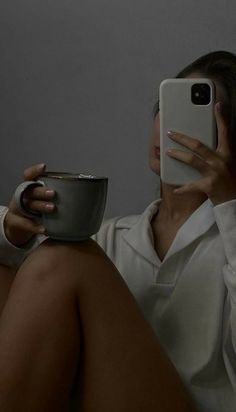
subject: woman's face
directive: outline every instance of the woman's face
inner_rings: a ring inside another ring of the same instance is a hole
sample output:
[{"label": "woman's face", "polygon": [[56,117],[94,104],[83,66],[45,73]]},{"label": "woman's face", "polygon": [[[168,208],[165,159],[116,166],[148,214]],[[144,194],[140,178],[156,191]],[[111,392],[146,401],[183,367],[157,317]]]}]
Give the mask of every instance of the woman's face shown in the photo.
[{"label": "woman's face", "polygon": [[[160,176],[160,123],[159,112],[155,117],[153,122],[151,136],[149,151],[149,164],[150,168],[153,172],[159,176]],[[216,90],[216,102],[219,101],[225,101],[225,93],[223,87],[218,82],[214,80],[214,82]],[[198,73],[193,73],[190,75],[186,77],[189,78],[202,78],[207,77],[202,74]]]}]

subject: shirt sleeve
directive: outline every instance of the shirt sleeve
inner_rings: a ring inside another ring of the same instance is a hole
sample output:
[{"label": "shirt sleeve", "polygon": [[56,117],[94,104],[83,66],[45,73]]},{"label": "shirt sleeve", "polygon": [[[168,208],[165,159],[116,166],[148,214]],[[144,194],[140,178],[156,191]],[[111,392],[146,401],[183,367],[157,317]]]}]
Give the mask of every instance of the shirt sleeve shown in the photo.
[{"label": "shirt sleeve", "polygon": [[217,225],[219,229],[224,246],[227,262],[223,269],[224,280],[227,290],[227,294],[225,302],[223,333],[224,334],[223,349],[223,355],[226,367],[235,390],[236,390],[236,199],[216,206],[214,207],[214,211]]},{"label": "shirt sleeve", "polygon": [[9,242],[5,234],[4,227],[4,221],[8,208],[0,205],[0,263],[17,269],[29,254],[33,250],[47,237],[43,236],[39,236],[35,237],[32,241],[28,242],[25,246],[20,248],[15,246]]}]

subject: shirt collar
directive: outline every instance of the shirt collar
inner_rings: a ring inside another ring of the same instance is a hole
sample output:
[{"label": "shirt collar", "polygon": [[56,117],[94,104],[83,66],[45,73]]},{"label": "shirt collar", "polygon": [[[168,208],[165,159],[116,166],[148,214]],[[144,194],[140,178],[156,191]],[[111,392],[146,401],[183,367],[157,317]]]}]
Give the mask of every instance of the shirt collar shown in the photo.
[{"label": "shirt collar", "polygon": [[[138,220],[123,236],[126,242],[149,262],[156,266],[160,266],[161,262],[153,246],[154,243],[153,238],[153,234],[151,224],[151,220],[158,210],[161,199],[159,199],[151,203],[140,216]],[[208,199],[198,208],[194,212],[181,227],[178,231],[174,240],[163,261],[164,262],[172,255],[184,248],[197,238],[203,234],[215,223],[215,219],[212,202]]]},{"label": "shirt collar", "polygon": [[124,233],[123,237],[128,244],[147,260],[151,263],[158,266],[160,265],[160,261],[155,250],[153,246],[153,234],[151,225],[151,221],[153,217],[158,210],[161,199],[160,199],[151,203],[145,210],[142,215],[140,215],[138,220],[128,231]]},{"label": "shirt collar", "polygon": [[206,200],[205,202],[201,204],[199,208],[194,211],[193,213],[180,228],[177,233],[175,238],[166,255],[164,260],[168,259],[172,255],[176,253],[180,250],[184,248],[196,239],[205,233],[215,222],[215,216],[213,210],[213,205],[210,200]]}]

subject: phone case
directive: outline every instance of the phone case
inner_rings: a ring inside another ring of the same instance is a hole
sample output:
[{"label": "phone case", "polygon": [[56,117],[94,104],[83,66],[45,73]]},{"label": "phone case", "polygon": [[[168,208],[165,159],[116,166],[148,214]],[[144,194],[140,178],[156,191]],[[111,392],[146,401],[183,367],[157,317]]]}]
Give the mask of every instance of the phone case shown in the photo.
[{"label": "phone case", "polygon": [[[190,151],[187,148],[171,140],[167,135],[168,130],[175,131],[197,139],[201,141],[210,148],[216,149],[216,127],[214,115],[214,111],[215,91],[213,81],[203,78],[201,79],[168,79],[163,81],[160,86],[160,152],[161,170],[160,177],[163,182],[172,185],[182,185],[198,179],[202,177],[198,170],[176,159],[169,157],[166,153],[167,148],[176,148],[181,150]],[[198,83],[207,83],[210,87],[210,103],[205,105],[199,105],[192,102],[191,94],[192,86]]]}]

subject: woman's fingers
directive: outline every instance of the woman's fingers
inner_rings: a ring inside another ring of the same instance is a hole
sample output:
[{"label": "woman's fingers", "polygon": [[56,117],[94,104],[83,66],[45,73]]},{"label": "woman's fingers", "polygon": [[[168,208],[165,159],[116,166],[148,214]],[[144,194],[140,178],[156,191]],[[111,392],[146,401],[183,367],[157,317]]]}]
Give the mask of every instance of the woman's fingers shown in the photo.
[{"label": "woman's fingers", "polygon": [[[55,205],[51,202],[55,196],[55,191],[54,191],[47,187],[38,186],[33,188],[29,187],[24,194],[24,201],[28,209],[33,210],[31,211],[42,213],[50,213],[55,209]],[[31,180],[35,179],[42,174],[45,170],[45,164],[41,163],[43,164],[34,165],[28,168],[24,172],[24,178],[27,180]]]},{"label": "woman's fingers", "polygon": [[[19,208],[17,207],[14,196],[9,204],[9,208],[4,220],[4,228],[6,236],[10,242],[17,246],[25,245],[34,235],[42,234],[46,234],[45,228],[36,221],[34,217],[25,216]],[[34,212],[45,213],[50,213],[55,209],[55,205],[53,203],[53,199],[55,195],[55,192],[49,188],[38,186],[25,191],[23,199],[28,208]],[[31,181],[37,179],[46,170],[46,164],[40,164],[34,165],[24,170],[24,179]]]},{"label": "woman's fingers", "polygon": [[27,180],[33,180],[39,176],[45,171],[46,167],[47,166],[43,163],[35,165],[34,165],[26,169],[25,168],[24,175],[24,179]]},{"label": "woman's fingers", "polygon": [[175,148],[167,150],[168,155],[194,168],[200,172],[202,178],[174,190],[174,192],[180,194],[194,192],[196,191],[204,193],[212,202],[215,205],[231,200],[236,198],[236,190],[235,177],[236,173],[232,154],[230,148],[228,128],[222,113],[220,102],[215,105],[215,113],[218,135],[218,142],[217,149],[215,150],[210,149],[198,140],[182,134],[170,132],[168,134],[171,139],[190,150],[180,150]]},{"label": "woman's fingers", "polygon": [[196,169],[203,175],[208,173],[210,167],[208,163],[193,153],[188,151],[182,150],[172,149],[168,149],[167,152],[168,156],[169,156],[183,162],[184,163]]},{"label": "woman's fingers", "polygon": [[55,196],[55,191],[47,187],[37,186],[38,187],[29,188],[26,192],[26,197],[30,199],[45,200],[45,201],[53,199]]},{"label": "woman's fingers", "polygon": [[215,162],[216,156],[216,152],[224,157],[230,157],[231,153],[229,141],[228,130],[227,126],[223,117],[222,110],[222,105],[219,101],[215,106],[215,117],[217,126],[218,140],[218,145],[216,151],[215,151],[208,147],[199,140],[189,136],[179,133],[172,131],[168,131],[168,137],[187,148],[201,157],[205,160],[210,164]]},{"label": "woman's fingers", "polygon": [[194,182],[191,182],[183,186],[174,189],[174,193],[179,194],[199,192],[199,191],[205,193],[206,193],[206,189],[211,183],[209,177],[205,177],[203,178],[198,180]]},{"label": "woman's fingers", "polygon": [[172,131],[168,131],[168,137],[170,138],[174,141],[189,149],[193,152],[204,159],[210,160],[210,159],[214,157],[214,151],[208,147],[200,141],[199,140],[189,136],[183,135],[185,134],[177,133]]},{"label": "woman's fingers", "polygon": [[54,205],[53,200],[55,196],[55,192],[49,188],[45,187],[33,187],[35,188],[30,188],[25,192],[23,200],[24,200],[24,204],[26,205],[27,209],[31,210],[34,212],[44,213],[48,213],[52,212],[55,208],[55,203]]},{"label": "woman's fingers", "polygon": [[27,209],[31,210],[35,212],[44,213],[48,213],[52,212],[55,208],[55,207],[54,203],[44,201],[36,200],[32,200],[28,199],[24,201],[27,207]]}]

